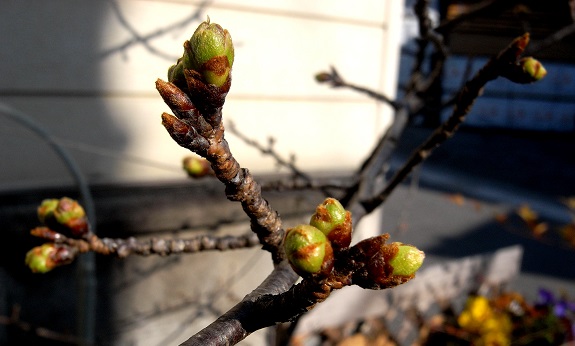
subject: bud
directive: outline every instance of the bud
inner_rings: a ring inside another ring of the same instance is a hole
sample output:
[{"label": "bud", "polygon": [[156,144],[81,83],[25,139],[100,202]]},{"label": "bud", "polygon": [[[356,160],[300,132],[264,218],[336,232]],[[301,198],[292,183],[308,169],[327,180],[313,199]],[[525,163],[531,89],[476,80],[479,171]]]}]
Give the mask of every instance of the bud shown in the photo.
[{"label": "bud", "polygon": [[416,272],[422,264],[425,256],[423,252],[412,246],[397,242],[386,244],[386,241],[389,237],[388,233],[380,236],[367,239],[360,242],[351,248],[352,257],[355,262],[364,264],[363,266],[356,270],[353,275],[353,283],[363,288],[378,289],[390,288],[404,283],[414,278]]},{"label": "bud", "polygon": [[[231,36],[227,30],[223,29],[219,24],[210,23],[209,16],[207,21],[200,24],[190,39],[184,44],[185,52],[183,58],[183,68],[195,70],[199,72],[207,83],[215,85],[219,87],[226,83],[232,67],[234,59],[234,49]],[[173,71],[177,73],[177,66]]]},{"label": "bud", "polygon": [[284,246],[287,257],[291,265],[295,272],[302,276],[308,276],[311,274],[317,274],[324,275],[332,271],[334,259],[333,256],[333,251],[329,242],[326,237],[321,231],[314,227],[309,225],[299,225],[293,228],[288,229],[284,241]]},{"label": "bud", "polygon": [[315,212],[312,216],[309,223],[310,225],[315,227],[324,233],[332,244],[334,251],[337,251],[348,247],[351,241],[352,226],[351,221],[351,213],[345,210],[339,201],[333,198],[326,198],[322,204],[318,205]]},{"label": "bud", "polygon": [[546,76],[547,72],[543,65],[537,60],[532,57],[525,57],[520,60],[519,63],[522,67],[524,72],[528,74],[532,79],[532,81],[538,81]]},{"label": "bud", "polygon": [[168,71],[168,81],[177,85],[185,85],[185,78],[183,68],[183,62],[181,57],[179,60],[178,58],[177,64],[171,66]]},{"label": "bud", "polygon": [[424,252],[420,250],[413,246],[397,242],[389,244],[392,245],[396,244],[399,248],[395,256],[388,263],[394,268],[391,275],[408,276],[414,275],[415,273],[421,266],[425,257]]},{"label": "bud", "polygon": [[186,172],[190,177],[195,178],[200,178],[209,175],[214,173],[211,168],[211,164],[206,159],[195,156],[188,156],[183,159],[183,167]]},{"label": "bud", "polygon": [[322,83],[328,82],[332,80],[332,75],[326,72],[320,72],[315,75],[315,78],[317,82]]},{"label": "bud", "polygon": [[46,199],[41,202],[41,204],[37,210],[37,214],[40,221],[40,222],[45,223],[48,219],[52,218],[56,209],[58,205],[59,201],[58,199]]},{"label": "bud", "polygon": [[46,273],[58,266],[71,263],[75,256],[75,252],[71,251],[70,247],[63,245],[57,245],[53,243],[46,243],[44,244],[33,248],[26,254],[25,263],[34,273]]},{"label": "bud", "polygon": [[54,199],[44,200],[38,208],[38,216],[41,221],[49,227],[58,232],[76,237],[80,237],[88,233],[89,229],[88,222],[85,211],[77,201],[66,197],[59,199]]}]

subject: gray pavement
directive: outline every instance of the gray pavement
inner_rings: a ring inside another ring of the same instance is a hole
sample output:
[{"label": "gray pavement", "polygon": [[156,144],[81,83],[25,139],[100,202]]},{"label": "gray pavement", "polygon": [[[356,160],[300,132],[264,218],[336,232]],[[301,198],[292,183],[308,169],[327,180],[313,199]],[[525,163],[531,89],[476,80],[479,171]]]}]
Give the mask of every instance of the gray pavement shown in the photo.
[{"label": "gray pavement", "polygon": [[[575,136],[531,133],[507,133],[495,131],[462,131],[437,150],[411,178],[418,180],[418,184],[406,183],[391,196],[384,206],[384,227],[395,239],[420,246],[427,254],[426,265],[450,259],[488,252],[511,245],[522,245],[524,252],[520,276],[512,282],[511,287],[534,299],[538,288],[544,287],[568,293],[570,297],[575,297],[575,249],[567,245],[557,234],[557,228],[570,221],[572,216],[559,198],[575,195]],[[520,204],[529,204],[540,216],[542,221],[548,222],[551,226],[550,234],[541,239],[535,239],[514,212]],[[411,150],[426,137],[429,131],[422,129],[408,129],[404,135],[404,141],[393,160],[392,169],[396,169]],[[496,215],[508,215],[508,221],[502,224],[495,219]],[[459,193],[465,198],[452,198]]]}]

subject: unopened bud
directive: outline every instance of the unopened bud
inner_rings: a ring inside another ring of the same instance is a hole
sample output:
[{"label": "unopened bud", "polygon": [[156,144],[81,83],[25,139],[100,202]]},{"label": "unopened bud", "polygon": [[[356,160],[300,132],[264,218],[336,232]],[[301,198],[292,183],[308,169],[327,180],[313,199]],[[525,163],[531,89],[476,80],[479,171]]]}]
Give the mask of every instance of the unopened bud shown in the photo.
[{"label": "unopened bud", "polygon": [[362,288],[377,289],[391,288],[404,283],[412,279],[422,264],[425,256],[424,253],[413,246],[397,242],[386,244],[389,235],[386,234],[379,236],[363,240],[351,248],[351,251],[355,262],[364,264],[354,273],[353,282]]},{"label": "unopened bud", "polygon": [[58,199],[46,199],[41,202],[41,203],[37,210],[37,214],[40,221],[40,222],[45,223],[48,219],[53,217],[55,211],[58,205],[59,201]]},{"label": "unopened bud", "polygon": [[351,221],[351,213],[345,210],[339,201],[333,198],[326,198],[323,203],[317,206],[316,211],[312,216],[310,220],[310,225],[317,228],[325,234],[332,244],[334,250],[337,251],[348,247],[351,241],[352,226]]},{"label": "unopened bud", "polygon": [[395,243],[391,243],[390,245],[396,244],[399,248],[396,254],[388,263],[394,268],[391,275],[408,276],[414,275],[416,271],[420,268],[424,260],[425,256],[424,252],[420,250],[413,246],[397,242]]},{"label": "unopened bud", "polygon": [[38,216],[41,221],[49,227],[58,232],[75,237],[80,237],[88,233],[89,229],[87,217],[83,208],[77,201],[67,197],[64,197],[60,199],[52,199],[44,200],[38,209]]},{"label": "unopened bud", "polygon": [[523,68],[524,71],[535,81],[540,80],[546,76],[547,72],[544,66],[537,60],[532,57],[525,57],[520,60],[519,63]]},{"label": "unopened bud", "polygon": [[53,243],[47,243],[33,248],[26,254],[25,263],[34,273],[46,273],[58,266],[70,263],[75,258],[75,253],[68,247],[64,245],[57,245]]},{"label": "unopened bud", "polygon": [[296,273],[302,276],[308,276],[311,274],[328,274],[333,269],[333,251],[329,242],[326,237],[321,231],[314,227],[309,225],[300,225],[287,230],[286,236],[284,242],[285,251],[290,264]]},{"label": "unopened bud", "polygon": [[213,170],[211,168],[211,164],[206,159],[195,156],[188,156],[183,159],[182,164],[183,162],[183,167],[186,172],[190,177],[195,178],[200,178],[209,175],[213,174]]},{"label": "unopened bud", "polygon": [[228,31],[224,29],[219,25],[214,23],[209,23],[209,17],[207,21],[200,24],[186,45],[183,60],[183,67],[189,69],[195,70],[199,72],[207,83],[215,85],[219,87],[226,83],[232,67],[234,59],[234,49],[231,37]]}]

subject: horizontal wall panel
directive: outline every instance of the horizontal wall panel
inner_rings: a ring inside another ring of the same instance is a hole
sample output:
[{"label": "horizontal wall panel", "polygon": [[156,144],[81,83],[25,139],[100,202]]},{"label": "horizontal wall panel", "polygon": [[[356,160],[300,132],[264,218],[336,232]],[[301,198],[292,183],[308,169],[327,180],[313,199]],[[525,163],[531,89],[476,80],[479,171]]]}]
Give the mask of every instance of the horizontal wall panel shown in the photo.
[{"label": "horizontal wall panel", "polygon": [[[190,153],[173,142],[161,124],[160,113],[170,111],[159,98],[71,98],[16,97],[8,99],[8,104],[26,113],[60,140],[62,144],[70,150],[91,182],[114,182],[162,179],[177,179],[185,177],[179,168],[182,157]],[[373,145],[375,137],[387,126],[388,109],[379,106],[374,102],[322,102],[258,101],[229,98],[224,109],[224,121],[231,120],[242,133],[265,145],[271,135],[276,139],[275,149],[287,159],[292,153],[296,154],[298,166],[304,169],[324,171],[353,169],[359,163]],[[10,163],[10,169],[3,169],[0,173],[0,181],[20,185],[59,181],[68,182],[72,181],[57,157],[50,152],[45,144],[13,122],[0,116],[2,141],[4,145],[2,153],[3,159]],[[277,171],[274,161],[244,143],[231,133],[226,133],[232,151],[242,165],[256,172],[268,173]]]},{"label": "horizontal wall panel", "polygon": [[[316,83],[313,78],[314,74],[334,64],[351,81],[377,89],[381,77],[383,29],[375,27],[365,27],[338,22],[320,21],[309,18],[280,17],[263,13],[243,13],[220,7],[203,9],[183,3],[173,3],[141,1],[99,2],[76,2],[60,1],[48,4],[40,3],[37,10],[29,11],[28,5],[0,5],[16,17],[21,31],[3,24],[2,32],[14,32],[0,37],[3,48],[1,59],[8,62],[0,67],[0,74],[5,77],[0,82],[0,92],[28,91],[95,92],[150,92],[157,78],[166,78],[167,69],[183,53],[182,42],[189,38],[200,21],[209,13],[211,18],[231,30],[236,47],[236,59],[233,72],[234,82],[232,93],[257,95],[327,95],[332,93],[329,89]],[[358,97],[350,92],[344,93],[351,97]]]},{"label": "horizontal wall panel", "polygon": [[389,15],[387,11],[389,4],[385,1],[370,0],[352,4],[348,1],[342,0],[317,0],[313,1],[299,0],[286,0],[272,1],[250,0],[235,1],[231,0],[199,1],[175,0],[145,0],[143,1],[162,2],[177,2],[199,6],[205,4],[211,8],[219,8],[236,11],[239,13],[247,12],[252,13],[262,13],[280,16],[289,17],[312,18],[316,20],[320,20],[352,23],[356,25],[371,26],[384,26]]}]

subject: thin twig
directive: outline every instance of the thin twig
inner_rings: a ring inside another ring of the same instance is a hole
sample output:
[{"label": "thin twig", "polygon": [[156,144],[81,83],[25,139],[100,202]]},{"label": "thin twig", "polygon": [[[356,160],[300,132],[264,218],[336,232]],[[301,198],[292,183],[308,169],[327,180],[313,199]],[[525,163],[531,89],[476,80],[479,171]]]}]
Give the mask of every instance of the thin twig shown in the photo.
[{"label": "thin twig", "polygon": [[366,213],[369,213],[382,204],[396,187],[404,180],[414,167],[426,159],[432,152],[436,148],[445,141],[452,137],[471,109],[472,105],[479,96],[485,84],[494,79],[504,72],[508,65],[515,61],[523,51],[529,36],[527,34],[516,40],[496,57],[492,59],[476,74],[474,78],[467,82],[459,94],[456,104],[451,116],[438,128],[433,132],[427,140],[416,149],[401,168],[394,175],[383,190],[372,198],[360,202],[364,208]]}]

